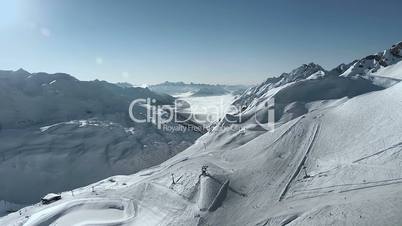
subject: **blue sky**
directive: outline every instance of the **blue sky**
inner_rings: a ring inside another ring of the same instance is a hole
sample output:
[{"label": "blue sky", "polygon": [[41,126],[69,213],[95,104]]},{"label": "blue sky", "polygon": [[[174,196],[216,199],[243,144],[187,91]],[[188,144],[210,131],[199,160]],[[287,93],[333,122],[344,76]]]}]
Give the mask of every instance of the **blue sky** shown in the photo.
[{"label": "blue sky", "polygon": [[17,69],[22,67],[32,72],[65,72],[83,80],[101,79],[113,82],[126,81],[135,84],[149,84],[167,81],[175,81],[234,84],[239,83],[254,84],[292,69],[304,63],[315,62],[327,68],[385,49],[402,39],[402,2],[398,0],[372,1],[320,0],[283,0],[277,1],[245,0],[64,0],[0,0],[0,69]]}]

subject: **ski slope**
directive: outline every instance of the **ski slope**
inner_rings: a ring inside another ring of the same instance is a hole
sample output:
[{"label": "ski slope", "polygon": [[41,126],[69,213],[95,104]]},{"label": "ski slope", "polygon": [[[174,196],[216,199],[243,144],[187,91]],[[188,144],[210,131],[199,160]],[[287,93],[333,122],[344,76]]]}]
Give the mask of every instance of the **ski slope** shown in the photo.
[{"label": "ski slope", "polygon": [[[202,137],[191,147],[160,165],[129,176],[118,176],[73,191],[74,198],[68,192],[62,193],[63,199],[55,203],[59,205],[84,198],[121,199],[133,200],[138,207],[136,218],[146,220],[140,221],[125,222],[121,225],[150,225],[195,225],[199,224],[222,225],[322,225],[326,224],[341,225],[394,225],[402,220],[399,211],[401,207],[402,169],[400,164],[402,145],[402,110],[402,84],[398,84],[390,88],[365,94],[321,108],[283,124],[272,132],[261,133],[257,131],[248,130],[242,135],[238,132],[217,131],[208,133]],[[222,205],[213,212],[200,211],[197,203],[201,195],[199,175],[202,165],[209,165],[208,172],[216,178],[228,179],[230,188]],[[28,224],[30,218],[51,207],[35,205],[22,209],[23,215],[14,213],[0,219],[0,224],[11,225],[16,222]],[[234,137],[245,142],[227,145]],[[178,181],[172,184],[172,174]]]}]

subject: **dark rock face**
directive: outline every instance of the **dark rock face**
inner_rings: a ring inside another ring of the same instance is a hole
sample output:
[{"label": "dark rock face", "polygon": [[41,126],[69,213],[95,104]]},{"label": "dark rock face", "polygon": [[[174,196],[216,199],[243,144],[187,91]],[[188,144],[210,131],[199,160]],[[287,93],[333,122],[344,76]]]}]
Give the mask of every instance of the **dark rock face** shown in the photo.
[{"label": "dark rock face", "polygon": [[355,60],[348,64],[345,64],[343,63],[339,65],[331,70],[326,72],[326,75],[329,76],[338,76],[342,74],[349,68],[358,61],[356,60]]},{"label": "dark rock face", "polygon": [[402,58],[401,52],[402,48],[402,42],[399,43],[393,46],[390,50],[391,54],[396,57],[401,58]]}]

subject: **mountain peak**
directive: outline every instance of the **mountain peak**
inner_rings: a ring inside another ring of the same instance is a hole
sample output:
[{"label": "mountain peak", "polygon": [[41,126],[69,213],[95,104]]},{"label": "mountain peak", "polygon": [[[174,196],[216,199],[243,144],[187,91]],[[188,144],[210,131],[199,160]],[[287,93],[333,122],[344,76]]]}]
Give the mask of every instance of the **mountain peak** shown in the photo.
[{"label": "mountain peak", "polygon": [[291,82],[298,80],[307,78],[313,74],[318,72],[321,71],[325,71],[321,66],[312,62],[308,64],[304,64],[297,68],[293,70],[289,73],[284,73],[281,75],[286,83]]},{"label": "mountain peak", "polygon": [[309,67],[322,67],[320,65],[313,62],[311,62],[307,64],[303,64]]},{"label": "mountain peak", "polygon": [[21,74],[30,74],[30,73],[22,68],[19,69],[14,72]]}]

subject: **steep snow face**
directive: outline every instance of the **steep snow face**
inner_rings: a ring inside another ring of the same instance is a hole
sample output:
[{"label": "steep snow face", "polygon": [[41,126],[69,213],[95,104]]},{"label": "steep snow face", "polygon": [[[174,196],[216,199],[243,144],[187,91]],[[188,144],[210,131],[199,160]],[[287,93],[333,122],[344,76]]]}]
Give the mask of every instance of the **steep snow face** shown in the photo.
[{"label": "steep snow face", "polygon": [[[370,55],[364,58],[359,60],[352,65],[349,69],[344,72],[341,76],[357,76],[370,75],[370,74],[400,79],[402,78],[402,75],[398,73],[397,74],[398,70],[394,71],[396,69],[392,69],[388,68],[393,66],[402,60],[402,42],[394,45],[389,49],[383,51],[373,55]],[[397,72],[395,73],[387,73],[387,67],[390,72]]]},{"label": "steep snow face", "polygon": [[354,64],[358,61],[356,60],[348,64],[343,63],[339,65],[331,70],[326,72],[327,75],[330,76],[338,76],[342,74]]},{"label": "steep snow face", "polygon": [[243,110],[226,116],[238,118],[237,122],[247,122],[252,124],[267,123],[269,119],[269,113],[270,109],[274,109],[274,116],[271,118],[276,122],[280,121],[282,123],[286,122],[302,115],[309,111],[308,107],[310,103],[317,101],[334,100],[345,97],[350,98],[369,92],[384,89],[368,79],[356,78],[350,78],[331,76],[326,76],[321,71],[311,75],[307,78],[302,80],[285,84],[281,86],[262,89],[261,93],[257,93],[252,101],[248,103],[252,95],[245,94],[233,103]]},{"label": "steep snow face", "polygon": [[[36,201],[42,196],[49,192],[58,192],[82,186],[115,174],[131,174],[162,162],[188,147],[202,134],[175,123],[170,123],[176,130],[161,130],[149,123],[135,123],[127,116],[130,102],[138,98],[153,98],[159,103],[172,104],[174,99],[166,95],[156,94],[147,89],[139,88],[122,88],[106,82],[97,81],[89,82],[83,82],[65,74],[58,74],[52,75],[43,73],[31,74],[22,70],[18,71],[0,71],[0,78],[0,117],[0,177],[8,182],[0,184],[0,199],[12,203],[28,204]],[[133,112],[136,118],[146,119],[147,108],[140,106],[135,106]]]},{"label": "steep snow face", "polygon": [[[18,225],[27,222],[32,218],[39,224],[45,222],[50,223],[67,217],[72,211],[79,216],[85,216],[77,212],[70,203],[81,203],[83,213],[88,210],[87,201],[103,203],[105,209],[120,199],[121,209],[128,214],[114,219],[120,225],[160,225],[351,225],[397,225],[402,219],[400,214],[402,189],[401,145],[402,141],[402,103],[402,84],[398,84],[388,89],[372,92],[339,102],[325,105],[314,103],[315,110],[278,126],[274,131],[262,133],[248,128],[237,132],[227,127],[205,134],[194,145],[158,166],[140,172],[130,176],[116,176],[73,191],[62,193],[62,200],[49,205],[38,205],[26,207],[20,213],[14,213],[0,219],[2,225]],[[215,210],[206,211],[200,210],[200,206],[207,206],[218,198],[223,198],[223,203]],[[208,187],[204,176],[200,176],[203,164],[208,166],[209,183],[220,183],[221,187]],[[130,214],[130,209],[125,200],[129,200],[135,208],[135,214]],[[225,181],[229,181],[226,196],[219,196],[225,187]]]},{"label": "steep snow face", "polygon": [[399,62],[393,65],[387,66],[388,67],[383,67],[377,70],[376,72],[372,73],[373,75],[380,76],[386,75],[389,77],[398,79],[402,80],[402,61],[399,61]]},{"label": "steep snow face", "polygon": [[[374,85],[370,81],[363,79],[350,79],[338,77],[328,77],[321,79],[307,80],[295,83],[281,90],[272,97],[275,99],[275,115],[276,121],[280,120],[284,122],[299,116],[308,111],[308,104],[317,101],[333,100],[343,98],[343,97],[350,98],[366,93],[383,89],[382,87]],[[292,106],[293,111],[289,111],[289,106]],[[299,112],[298,114],[294,114],[295,110]],[[286,115],[288,117],[281,118]],[[296,107],[295,104],[299,104]]]},{"label": "steep snow face", "polygon": [[312,63],[308,64],[305,64],[293,70],[289,73],[283,73],[280,77],[269,78],[264,82],[257,86],[248,89],[234,101],[233,105],[243,106],[247,106],[245,107],[251,108],[257,105],[258,100],[267,99],[274,92],[275,88],[287,85],[287,84],[308,78],[311,79],[323,77],[326,71],[319,65]]}]

